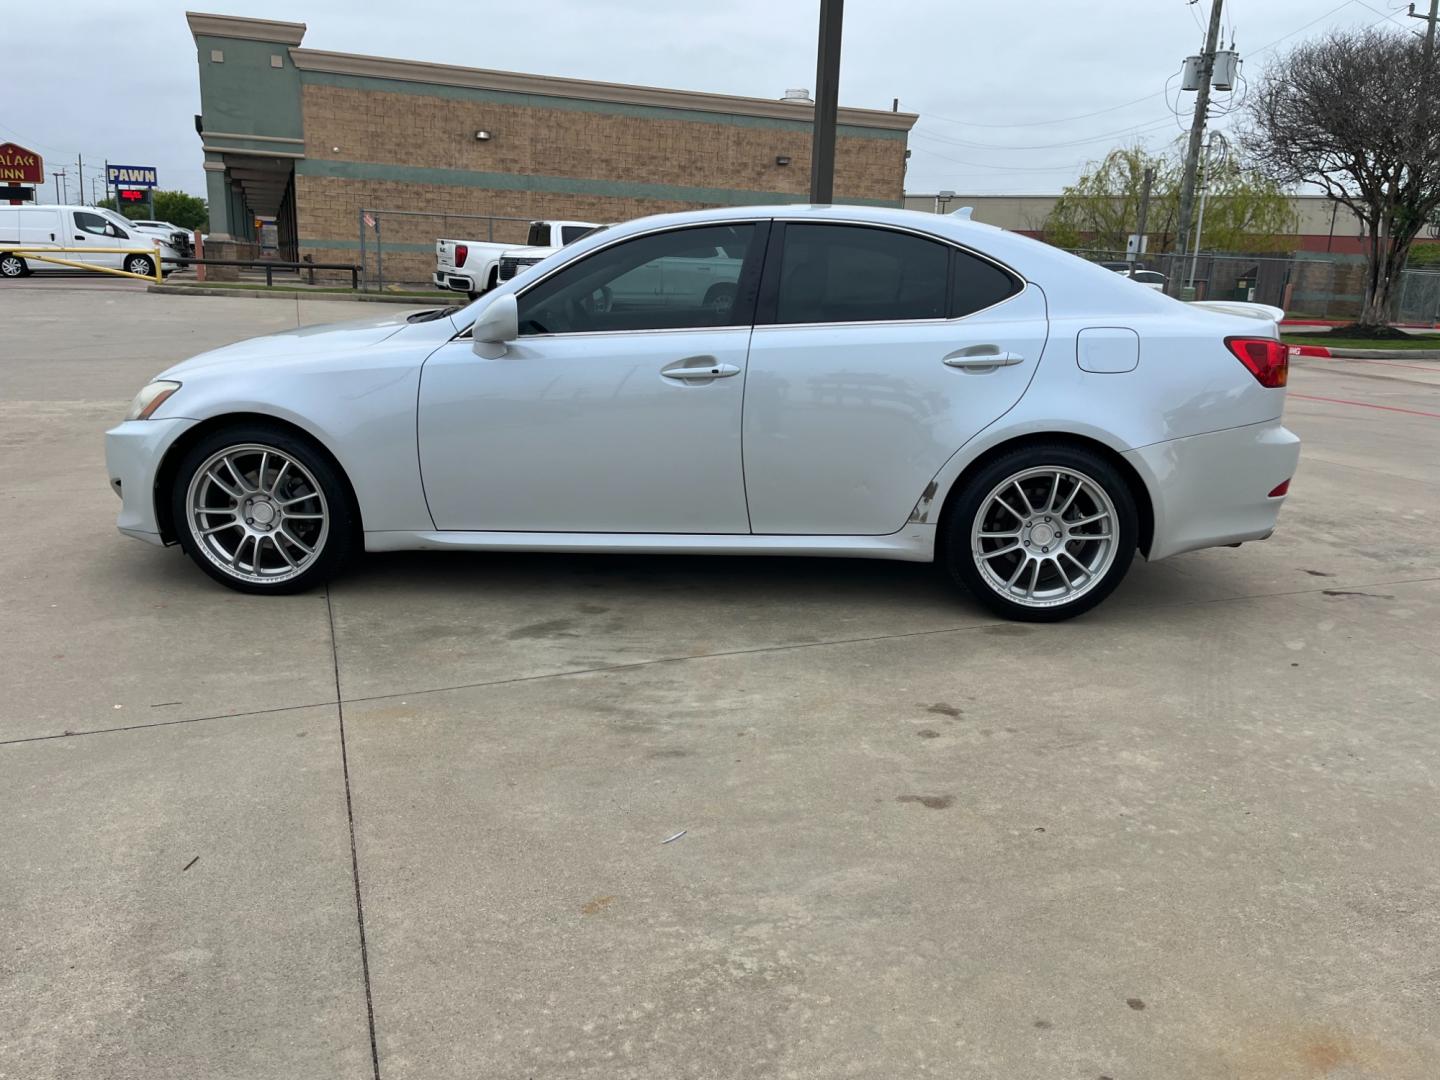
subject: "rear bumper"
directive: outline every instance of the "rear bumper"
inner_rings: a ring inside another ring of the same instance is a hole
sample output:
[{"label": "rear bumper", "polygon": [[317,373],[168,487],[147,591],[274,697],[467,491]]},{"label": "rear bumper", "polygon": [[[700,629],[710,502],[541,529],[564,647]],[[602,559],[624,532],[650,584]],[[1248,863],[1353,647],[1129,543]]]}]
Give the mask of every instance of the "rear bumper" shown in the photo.
[{"label": "rear bumper", "polygon": [[107,475],[111,486],[123,502],[117,521],[117,528],[126,535],[155,544],[164,544],[156,515],[155,481],[159,466],[166,452],[178,437],[198,421],[184,418],[125,421],[105,433]]},{"label": "rear bumper", "polygon": [[1277,419],[1259,424],[1154,444],[1124,453],[1124,457],[1134,466],[1150,491],[1154,514],[1154,534],[1148,557],[1152,561],[1193,550],[1262,539],[1273,533],[1285,496],[1270,497],[1268,493],[1295,474],[1301,441]]},{"label": "rear bumper", "polygon": [[475,290],[473,280],[465,275],[446,272],[437,270],[432,276],[432,281],[438,288],[467,293]]}]

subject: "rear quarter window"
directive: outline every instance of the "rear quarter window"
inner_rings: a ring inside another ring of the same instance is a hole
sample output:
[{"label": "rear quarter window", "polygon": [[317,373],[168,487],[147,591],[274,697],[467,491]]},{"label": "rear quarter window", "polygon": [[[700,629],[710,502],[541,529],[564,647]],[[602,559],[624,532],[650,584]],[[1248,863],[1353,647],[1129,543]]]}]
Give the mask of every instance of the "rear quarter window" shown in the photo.
[{"label": "rear quarter window", "polygon": [[949,316],[959,318],[998,304],[1021,291],[1024,284],[1008,271],[989,261],[971,253],[957,250],[954,255],[953,276]]}]

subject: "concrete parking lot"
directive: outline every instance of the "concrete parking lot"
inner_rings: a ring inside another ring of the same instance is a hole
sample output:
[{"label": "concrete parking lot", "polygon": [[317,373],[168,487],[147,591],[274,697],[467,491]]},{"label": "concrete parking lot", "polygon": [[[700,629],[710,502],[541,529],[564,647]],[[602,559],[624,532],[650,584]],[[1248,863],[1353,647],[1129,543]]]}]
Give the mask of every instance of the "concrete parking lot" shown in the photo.
[{"label": "concrete parking lot", "polygon": [[1055,627],[999,623],[924,566],[859,562],[452,554],[374,557],[324,593],[260,600],[220,589],[173,549],[154,549],[116,534],[100,437],[150,375],[193,352],[281,327],[376,314],[373,304],[166,296],[76,283],[0,290],[0,1012],[0,1079],[120,1078],[965,1077],[1142,1080],[1435,1077],[1440,1061],[1440,361],[1304,361],[1292,374],[1287,418],[1306,446],[1278,534],[1268,542],[1136,565],[1118,593],[1090,616]]}]

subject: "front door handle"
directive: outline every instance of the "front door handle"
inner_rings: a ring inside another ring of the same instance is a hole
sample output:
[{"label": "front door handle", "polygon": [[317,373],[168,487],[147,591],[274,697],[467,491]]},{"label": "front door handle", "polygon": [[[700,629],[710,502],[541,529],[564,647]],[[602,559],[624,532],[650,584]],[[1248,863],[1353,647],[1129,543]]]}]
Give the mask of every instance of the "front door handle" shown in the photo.
[{"label": "front door handle", "polygon": [[699,381],[734,376],[742,370],[736,365],[718,362],[712,357],[691,357],[661,370],[661,374],[668,378],[690,381]]},{"label": "front door handle", "polygon": [[79,240],[81,241],[85,240],[85,236],[80,234],[76,234],[74,238],[75,240]]},{"label": "front door handle", "polygon": [[1001,350],[994,346],[975,346],[954,352],[944,357],[942,361],[947,366],[963,369],[989,369],[1020,364],[1026,359],[1022,354]]}]

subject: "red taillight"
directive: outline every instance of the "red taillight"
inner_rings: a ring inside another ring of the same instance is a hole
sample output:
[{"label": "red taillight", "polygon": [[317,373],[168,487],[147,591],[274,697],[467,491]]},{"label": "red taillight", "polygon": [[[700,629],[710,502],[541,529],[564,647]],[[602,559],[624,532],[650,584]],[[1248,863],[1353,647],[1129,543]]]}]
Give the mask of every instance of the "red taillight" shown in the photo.
[{"label": "red taillight", "polygon": [[455,247],[455,264],[457,268],[464,267],[468,255],[468,245],[458,243]]},{"label": "red taillight", "polygon": [[1291,479],[1287,479],[1279,484],[1269,492],[1267,497],[1275,498],[1287,495]]},{"label": "red taillight", "polygon": [[1229,337],[1225,339],[1226,345],[1247,368],[1262,386],[1269,388],[1281,388],[1287,386],[1289,349],[1283,342],[1268,338]]}]

